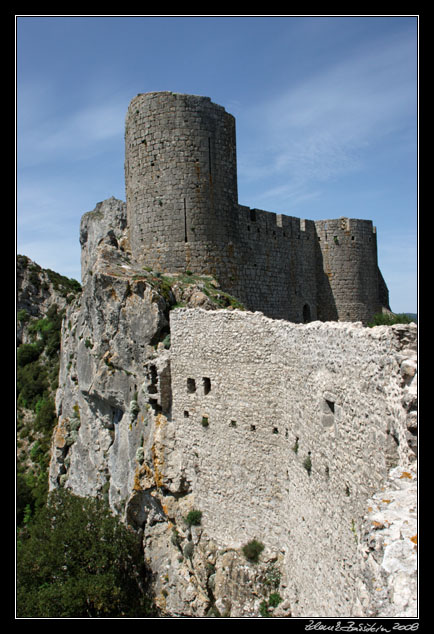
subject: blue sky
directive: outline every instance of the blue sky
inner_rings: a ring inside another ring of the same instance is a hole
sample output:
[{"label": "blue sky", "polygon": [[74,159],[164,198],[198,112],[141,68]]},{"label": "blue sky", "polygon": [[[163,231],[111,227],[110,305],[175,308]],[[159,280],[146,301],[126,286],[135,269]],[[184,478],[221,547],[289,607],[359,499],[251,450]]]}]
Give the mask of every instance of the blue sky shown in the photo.
[{"label": "blue sky", "polygon": [[236,117],[239,204],[313,220],[344,216],[371,219],[378,231],[379,264],[390,291],[391,309],[397,312],[417,312],[418,144],[418,20],[416,16],[351,17],[279,16],[90,16],[16,17],[17,210],[16,214],[17,250],[43,266],[80,281],[79,225],[82,214],[95,208],[96,203],[112,196],[125,200],[124,177],[124,122],[129,101],[138,93],[163,90],[208,96]]}]

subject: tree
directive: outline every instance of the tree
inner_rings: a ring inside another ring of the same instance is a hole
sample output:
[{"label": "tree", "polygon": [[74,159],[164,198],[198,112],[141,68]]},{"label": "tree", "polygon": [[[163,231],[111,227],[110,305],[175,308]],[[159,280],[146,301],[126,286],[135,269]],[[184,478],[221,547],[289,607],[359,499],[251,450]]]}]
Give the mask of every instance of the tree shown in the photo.
[{"label": "tree", "polygon": [[63,489],[50,494],[47,504],[21,532],[17,552],[17,616],[30,618],[119,617],[149,617],[150,600],[144,592],[145,572],[140,542],[136,533],[121,523],[119,519],[111,514],[110,510],[103,501],[93,498],[80,498]]}]

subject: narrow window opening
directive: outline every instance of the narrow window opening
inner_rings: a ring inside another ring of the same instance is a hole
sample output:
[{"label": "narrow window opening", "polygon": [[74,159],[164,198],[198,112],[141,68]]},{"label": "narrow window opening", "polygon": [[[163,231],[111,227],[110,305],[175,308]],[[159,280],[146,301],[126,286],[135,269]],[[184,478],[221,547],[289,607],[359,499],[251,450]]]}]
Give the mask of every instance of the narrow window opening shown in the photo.
[{"label": "narrow window opening", "polygon": [[256,431],[256,426],[254,425],[250,425],[250,430],[252,431]]},{"label": "narrow window opening", "polygon": [[192,393],[196,392],[196,386],[195,379],[191,378],[187,378],[187,389],[188,393]]},{"label": "narrow window opening", "polygon": [[204,416],[202,418],[202,426],[204,427],[208,427],[209,425],[209,421],[208,417]]},{"label": "narrow window opening", "polygon": [[203,384],[204,394],[207,395],[211,390],[211,382],[210,378],[206,377],[203,377]]},{"label": "narrow window opening", "polygon": [[209,174],[211,177],[211,143],[211,139],[209,136],[208,141],[208,146],[209,170]]},{"label": "narrow window opening", "polygon": [[184,209],[184,238],[185,242],[188,242],[187,231],[187,214],[186,205],[186,201],[185,197],[183,201]]},{"label": "narrow window opening", "polygon": [[303,322],[306,323],[310,322],[311,320],[311,313],[309,305],[306,303],[303,307]]},{"label": "narrow window opening", "polygon": [[332,401],[326,399],[326,403],[331,413],[335,414],[335,403]]},{"label": "narrow window opening", "polygon": [[184,418],[189,418],[189,413],[186,409],[184,412]]},{"label": "narrow window opening", "polygon": [[271,433],[276,434],[280,433],[278,432],[278,428],[277,427],[273,427],[273,432]]},{"label": "narrow window opening", "polygon": [[256,222],[256,210],[254,209],[250,209],[250,218],[251,222]]},{"label": "narrow window opening", "polygon": [[155,365],[151,365],[150,367],[148,376],[150,383],[148,386],[148,393],[151,394],[157,394],[158,392],[158,375],[157,370]]}]

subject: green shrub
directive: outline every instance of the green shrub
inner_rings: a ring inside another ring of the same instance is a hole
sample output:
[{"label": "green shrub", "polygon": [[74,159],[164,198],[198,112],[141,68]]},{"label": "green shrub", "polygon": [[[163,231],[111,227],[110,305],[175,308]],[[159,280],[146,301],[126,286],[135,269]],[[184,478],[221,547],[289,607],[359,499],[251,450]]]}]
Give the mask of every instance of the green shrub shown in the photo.
[{"label": "green shrub", "polygon": [[310,476],[312,468],[312,462],[310,456],[311,455],[308,455],[303,462],[303,465],[306,470],[307,471],[309,476]]},{"label": "green shrub", "polygon": [[25,343],[25,344],[20,345],[17,351],[17,363],[18,367],[23,367],[30,363],[37,360],[40,355],[42,350],[42,346],[38,343],[30,344]]},{"label": "green shrub", "polygon": [[[16,573],[17,577],[16,600],[18,618],[121,618],[149,616],[149,598],[143,591],[145,572],[140,541],[137,534],[125,527],[117,517],[113,516],[106,503],[93,498],[79,498],[62,489],[50,494],[49,503],[27,524],[18,541]],[[23,515],[28,519],[29,512],[24,506]]]},{"label": "green shrub", "polygon": [[46,368],[37,360],[27,364],[23,367],[18,364],[17,371],[17,392],[18,398],[17,400],[18,406],[34,409],[36,405],[48,388]]},{"label": "green shrub", "polygon": [[274,564],[270,564],[268,568],[266,573],[265,584],[275,589],[279,587],[281,579],[281,572]]},{"label": "green shrub", "polygon": [[253,539],[243,546],[242,551],[247,560],[253,563],[257,563],[259,560],[259,556],[264,548],[264,544],[254,539]]},{"label": "green shrub", "polygon": [[268,605],[271,607],[277,607],[283,600],[281,596],[277,593],[271,593],[268,600]]},{"label": "green shrub", "polygon": [[30,317],[29,313],[24,309],[22,309],[17,312],[17,320],[22,323],[25,323],[29,321]]},{"label": "green shrub", "polygon": [[260,616],[265,617],[270,617],[269,607],[273,608],[278,606],[283,600],[281,596],[277,593],[271,593],[268,600],[263,600],[259,607]]},{"label": "green shrub", "polygon": [[411,323],[413,321],[407,314],[403,313],[396,313],[398,314],[390,313],[379,313],[374,315],[371,322],[368,323],[368,327],[372,327],[382,325],[407,324]]},{"label": "green shrub", "polygon": [[43,398],[38,401],[35,408],[36,412],[36,418],[34,423],[35,429],[43,431],[51,431],[56,423],[56,417],[54,400],[50,398]]},{"label": "green shrub", "polygon": [[186,524],[189,526],[197,526],[201,524],[202,514],[202,512],[198,510],[192,509],[187,515],[185,519]]},{"label": "green shrub", "polygon": [[268,609],[268,605],[267,601],[263,600],[260,604],[259,608],[259,612],[261,616],[265,618],[269,616],[270,616]]}]

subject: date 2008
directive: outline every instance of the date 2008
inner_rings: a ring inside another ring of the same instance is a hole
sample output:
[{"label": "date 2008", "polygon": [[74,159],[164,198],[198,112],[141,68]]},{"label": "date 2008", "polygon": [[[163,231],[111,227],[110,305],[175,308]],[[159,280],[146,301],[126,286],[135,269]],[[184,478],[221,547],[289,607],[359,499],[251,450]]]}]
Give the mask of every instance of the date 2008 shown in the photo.
[{"label": "date 2008", "polygon": [[334,625],[325,625],[321,622],[310,621],[308,625],[304,626],[306,631],[313,630],[318,631],[349,632],[357,632],[365,634],[375,634],[384,632],[389,633],[393,631],[399,631],[414,632],[419,629],[419,622],[403,623],[395,622],[388,627],[376,623],[376,622],[368,624],[364,623],[358,623],[351,621],[344,623],[339,621]]}]

